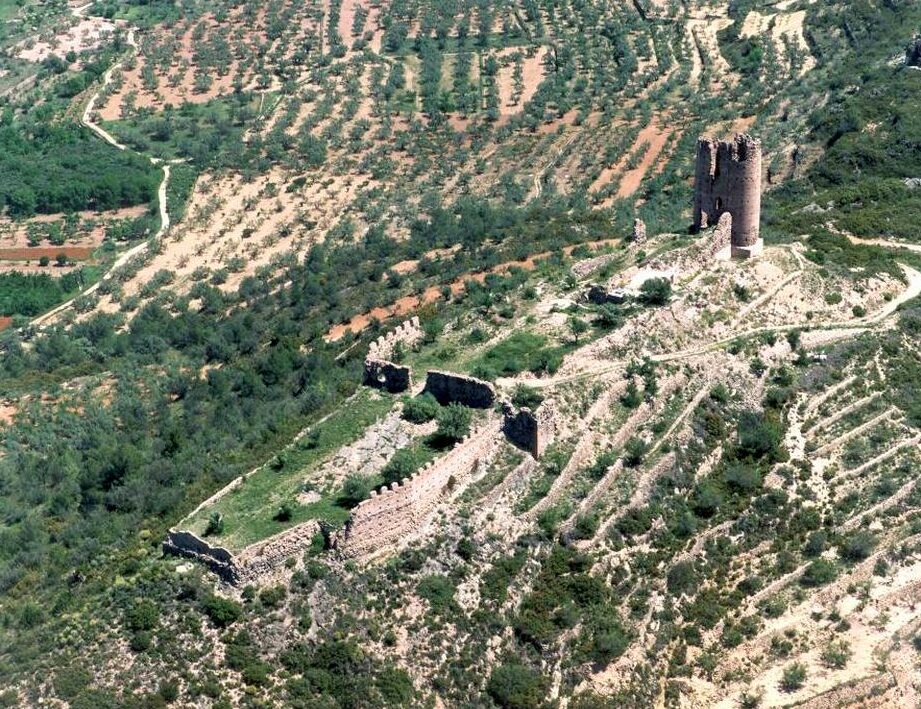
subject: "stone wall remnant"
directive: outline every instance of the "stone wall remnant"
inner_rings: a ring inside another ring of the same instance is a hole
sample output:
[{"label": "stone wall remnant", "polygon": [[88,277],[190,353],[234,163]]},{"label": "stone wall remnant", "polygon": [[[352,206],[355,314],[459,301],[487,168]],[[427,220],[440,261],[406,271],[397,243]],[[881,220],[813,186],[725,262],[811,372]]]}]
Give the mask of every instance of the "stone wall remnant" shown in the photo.
[{"label": "stone wall remnant", "polygon": [[363,383],[368,386],[381,388],[394,394],[408,390],[412,385],[411,368],[391,362],[398,346],[411,347],[423,339],[424,335],[418,317],[414,317],[402,323],[393,331],[371,343],[364,365]]},{"label": "stone wall remnant", "polygon": [[491,383],[470,376],[436,370],[430,370],[427,374],[427,378],[424,393],[430,393],[442,405],[457,403],[474,408],[491,408],[496,402],[496,391]]},{"label": "stone wall remnant", "polygon": [[539,459],[547,448],[555,439],[557,431],[557,423],[556,411],[552,401],[548,400],[541,403],[534,412],[526,406],[516,410],[509,401],[503,402],[503,431],[508,439],[514,444],[529,452],[535,459]]},{"label": "stone wall remnant", "polygon": [[619,304],[625,302],[629,295],[625,289],[621,288],[611,288],[598,284],[592,284],[586,292],[586,297],[588,301],[596,305],[613,304]]},{"label": "stone wall remnant", "polygon": [[283,567],[288,559],[300,558],[320,529],[317,520],[310,520],[247,547],[235,555],[225,548],[211,544],[191,531],[173,529],[168,532],[162,546],[164,552],[192,559],[205,565],[227,583],[236,586],[258,582],[260,578]]},{"label": "stone wall remnant", "polygon": [[170,530],[161,546],[164,552],[192,559],[205,565],[223,579],[226,583],[237,584],[241,576],[241,570],[234,556],[225,548],[212,545],[188,530]]},{"label": "stone wall remnant", "polygon": [[372,555],[397,546],[409,536],[421,529],[430,518],[441,497],[466,481],[479,464],[488,458],[495,445],[499,432],[498,422],[491,422],[459,443],[445,455],[430,463],[410,477],[374,492],[353,509],[345,528],[331,537],[331,544],[345,559]]},{"label": "stone wall remnant", "polygon": [[631,240],[637,244],[642,244],[646,239],[647,233],[645,224],[641,219],[637,218],[634,221],[633,228],[631,236]]},{"label": "stone wall remnant", "polygon": [[905,55],[905,63],[909,66],[921,68],[921,36],[915,36],[909,44],[907,45]]},{"label": "stone wall remnant", "polygon": [[731,213],[731,255],[735,257],[749,257],[757,255],[764,246],[760,236],[760,225],[762,162],[762,150],[760,141],[746,134],[737,134],[732,141],[719,141],[701,136],[698,142],[695,176],[694,215],[694,229],[699,230],[717,223],[724,213]]},{"label": "stone wall remnant", "polygon": [[386,390],[391,393],[400,393],[412,388],[412,373],[410,367],[396,364],[387,360],[366,358],[364,366],[364,385]]}]

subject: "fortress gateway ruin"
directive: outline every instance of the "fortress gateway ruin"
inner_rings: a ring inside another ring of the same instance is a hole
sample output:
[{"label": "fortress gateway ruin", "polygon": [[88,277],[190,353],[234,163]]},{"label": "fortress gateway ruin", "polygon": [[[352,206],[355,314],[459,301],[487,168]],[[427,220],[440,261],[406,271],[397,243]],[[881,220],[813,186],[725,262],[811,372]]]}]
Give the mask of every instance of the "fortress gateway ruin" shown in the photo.
[{"label": "fortress gateway ruin", "polygon": [[749,258],[760,254],[764,244],[759,233],[761,198],[761,162],[762,150],[760,141],[745,134],[739,134],[731,141],[719,141],[705,137],[699,138],[696,157],[693,226],[696,231],[721,223],[721,217],[728,214],[731,221],[730,253],[732,257]]}]

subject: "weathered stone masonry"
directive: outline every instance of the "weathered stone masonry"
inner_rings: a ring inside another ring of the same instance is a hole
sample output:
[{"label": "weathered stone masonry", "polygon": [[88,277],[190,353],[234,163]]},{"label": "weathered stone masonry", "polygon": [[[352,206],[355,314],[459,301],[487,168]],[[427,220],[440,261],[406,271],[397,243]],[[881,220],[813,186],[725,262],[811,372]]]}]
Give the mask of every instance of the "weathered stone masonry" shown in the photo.
[{"label": "weathered stone masonry", "polygon": [[731,251],[733,256],[745,257],[758,254],[762,243],[760,239],[761,171],[762,153],[760,141],[744,134],[739,134],[731,141],[718,141],[707,138],[699,138],[695,175],[694,216],[694,229],[699,230],[717,223],[723,214],[728,213],[732,215],[731,240]]},{"label": "weathered stone masonry", "polygon": [[364,385],[381,388],[393,393],[407,391],[412,385],[411,371],[409,367],[397,364],[391,361],[398,344],[410,347],[421,341],[424,335],[417,316],[401,324],[393,331],[384,336],[380,337],[371,344],[364,365]]},{"label": "weathered stone masonry", "polygon": [[555,438],[557,429],[556,411],[550,400],[543,402],[534,412],[525,406],[516,411],[509,402],[504,402],[503,409],[504,416],[503,425],[503,431],[511,442],[529,452],[535,458],[539,458]]},{"label": "weathered stone masonry", "polygon": [[430,370],[427,375],[426,385],[424,391],[433,395],[440,404],[445,405],[452,403],[457,403],[474,408],[490,408],[496,403],[496,391],[491,383],[473,377],[436,370]]},{"label": "weathered stone masonry", "polygon": [[498,423],[492,422],[466,438],[447,454],[401,482],[371,493],[371,497],[354,508],[345,528],[334,537],[333,545],[345,557],[350,558],[370,555],[388,548],[393,548],[424,526],[434,511],[438,501],[456,485],[461,485],[478,465],[488,458],[498,438]]},{"label": "weathered stone masonry", "polygon": [[284,566],[288,559],[298,559],[320,530],[319,524],[315,519],[293,527],[247,547],[236,555],[222,547],[212,545],[192,532],[185,530],[170,530],[162,546],[164,552],[189,558],[204,564],[229,584],[240,585],[251,582],[258,582],[260,578]]}]

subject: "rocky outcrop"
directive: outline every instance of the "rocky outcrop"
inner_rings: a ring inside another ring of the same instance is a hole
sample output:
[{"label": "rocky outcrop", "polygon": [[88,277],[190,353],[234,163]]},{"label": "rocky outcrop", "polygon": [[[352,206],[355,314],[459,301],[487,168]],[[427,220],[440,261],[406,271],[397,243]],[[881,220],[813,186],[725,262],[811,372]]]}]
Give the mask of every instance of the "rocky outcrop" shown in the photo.
[{"label": "rocky outcrop", "polygon": [[529,452],[535,458],[539,458],[556,437],[557,427],[557,420],[555,408],[550,400],[544,402],[534,411],[526,407],[515,410],[510,402],[504,402],[503,409],[503,431],[508,439],[514,444]]},{"label": "rocky outcrop", "polygon": [[491,383],[470,376],[435,370],[430,370],[427,374],[427,378],[424,392],[429,393],[442,405],[457,403],[474,408],[490,408],[496,403],[496,391]]},{"label": "rocky outcrop", "polygon": [[332,544],[344,558],[370,556],[396,547],[423,527],[430,518],[442,496],[464,483],[481,462],[487,459],[495,445],[499,431],[497,423],[490,423],[458,443],[451,451],[410,477],[371,493],[371,497],[354,508],[344,529],[332,538]]},{"label": "rocky outcrop", "polygon": [[380,388],[395,394],[408,390],[412,384],[411,371],[409,367],[400,365],[391,361],[398,346],[412,347],[423,339],[424,334],[417,316],[401,324],[393,331],[371,343],[364,365],[363,383],[368,386]]},{"label": "rocky outcrop", "polygon": [[906,48],[905,57],[905,61],[906,65],[916,67],[921,67],[921,36],[915,36]]}]

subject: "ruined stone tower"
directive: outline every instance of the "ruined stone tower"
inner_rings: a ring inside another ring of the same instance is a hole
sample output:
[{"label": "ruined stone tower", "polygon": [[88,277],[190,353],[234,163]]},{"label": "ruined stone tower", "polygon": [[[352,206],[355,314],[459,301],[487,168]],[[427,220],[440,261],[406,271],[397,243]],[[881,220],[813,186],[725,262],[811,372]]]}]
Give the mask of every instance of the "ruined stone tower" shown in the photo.
[{"label": "ruined stone tower", "polygon": [[739,134],[731,141],[718,141],[705,137],[699,138],[695,175],[694,224],[695,231],[716,224],[723,213],[729,213],[732,219],[731,234],[731,252],[734,257],[750,257],[759,254],[764,243],[759,237],[761,190],[761,141],[744,134]]}]

